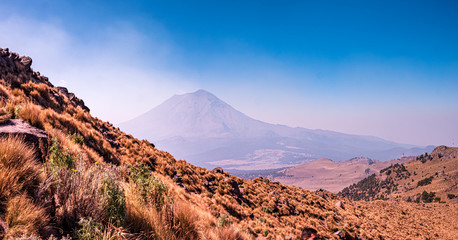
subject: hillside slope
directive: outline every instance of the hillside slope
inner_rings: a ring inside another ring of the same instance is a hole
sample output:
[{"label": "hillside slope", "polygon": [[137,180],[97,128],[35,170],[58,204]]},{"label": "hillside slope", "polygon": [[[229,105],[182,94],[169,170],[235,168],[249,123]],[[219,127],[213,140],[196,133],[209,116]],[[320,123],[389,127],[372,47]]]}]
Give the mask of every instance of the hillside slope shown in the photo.
[{"label": "hillside slope", "polygon": [[379,174],[374,174],[342,190],[339,194],[356,200],[391,199],[401,199],[405,201],[412,201],[429,203],[433,201],[437,202],[458,203],[458,148],[454,147],[439,146],[429,154],[425,153],[404,164],[396,164],[381,170]]},{"label": "hillside slope", "polygon": [[408,158],[405,158],[388,161],[376,161],[366,158],[354,158],[349,160],[340,162],[336,162],[329,159],[319,159],[312,162],[303,164],[290,168],[285,169],[277,172],[272,179],[272,180],[281,182],[283,184],[292,185],[313,191],[320,189],[324,189],[328,191],[336,193],[340,191],[345,187],[357,182],[374,173],[377,173],[381,170],[393,164],[406,162]]},{"label": "hillside slope", "polygon": [[227,169],[247,170],[289,167],[319,158],[328,158],[338,161],[346,160],[356,156],[365,156],[379,160],[388,160],[400,157],[403,153],[407,155],[416,155],[433,149],[391,142],[376,137],[352,135],[330,131],[301,128],[294,128],[282,125],[271,124],[250,118],[210,93],[204,90],[199,90],[195,92],[181,95],[175,95],[158,106],[131,121],[119,124],[120,128],[140,138],[155,142],[160,148],[165,149],[178,157],[200,166],[212,167],[221,166]]},{"label": "hillside slope", "polygon": [[31,125],[47,132],[49,144],[48,154],[42,158],[36,158],[33,146],[25,144],[22,139],[7,136],[0,139],[0,229],[0,235],[6,239],[46,239],[52,235],[59,238],[92,239],[252,239],[259,237],[274,239],[298,238],[303,227],[314,227],[320,236],[327,239],[388,239],[425,238],[457,239],[458,233],[455,225],[439,225],[438,221],[450,222],[457,216],[456,205],[438,205],[433,208],[426,208],[413,203],[379,202],[372,203],[356,202],[322,191],[315,193],[264,179],[244,180],[219,170],[212,171],[192,165],[184,161],[176,161],[169,153],[158,150],[148,141],[137,139],[120,131],[111,124],[92,117],[83,102],[65,89],[55,87],[44,77],[30,68],[31,59],[22,57],[5,49],[0,49],[0,123],[7,123],[10,118],[21,118]]}]

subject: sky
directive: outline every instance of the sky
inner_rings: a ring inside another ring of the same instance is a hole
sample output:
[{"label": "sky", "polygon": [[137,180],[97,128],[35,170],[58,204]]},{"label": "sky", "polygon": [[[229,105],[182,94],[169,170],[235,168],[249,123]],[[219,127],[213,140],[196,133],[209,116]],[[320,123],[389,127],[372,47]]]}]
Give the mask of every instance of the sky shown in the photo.
[{"label": "sky", "polygon": [[457,145],[458,139],[458,16],[458,3],[454,1],[182,1],[104,1],[19,0],[11,1],[0,0],[2,11],[0,18],[0,46],[33,58],[33,68],[49,78],[54,85],[64,86],[84,100],[94,116],[116,124],[132,119],[158,105],[173,95],[205,89],[250,117],[271,123],[379,137],[396,142],[420,145]]}]

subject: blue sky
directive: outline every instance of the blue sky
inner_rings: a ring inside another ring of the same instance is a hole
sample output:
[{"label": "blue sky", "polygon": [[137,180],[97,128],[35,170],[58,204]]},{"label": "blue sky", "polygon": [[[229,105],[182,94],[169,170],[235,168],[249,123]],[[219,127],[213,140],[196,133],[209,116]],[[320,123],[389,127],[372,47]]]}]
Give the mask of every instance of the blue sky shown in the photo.
[{"label": "blue sky", "polygon": [[403,143],[426,145],[452,144],[454,138],[458,141],[458,10],[456,1],[188,1],[61,1],[57,0],[7,1],[0,0],[4,14],[0,17],[0,46],[34,58],[33,68],[50,77],[54,85],[64,85],[84,99],[94,115],[111,122],[117,123],[133,118],[159,104],[172,95],[205,88],[247,115],[267,122],[375,136]]}]

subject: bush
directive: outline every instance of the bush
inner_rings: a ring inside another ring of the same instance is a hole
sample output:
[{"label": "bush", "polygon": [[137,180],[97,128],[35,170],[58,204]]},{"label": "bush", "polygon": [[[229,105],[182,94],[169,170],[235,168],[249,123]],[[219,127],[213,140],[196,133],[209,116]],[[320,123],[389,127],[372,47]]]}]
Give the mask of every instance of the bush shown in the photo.
[{"label": "bush", "polygon": [[103,232],[103,228],[101,224],[98,223],[93,221],[92,218],[82,218],[78,223],[78,224],[80,228],[77,230],[76,234],[79,240],[86,240],[99,239]]},{"label": "bush", "polygon": [[450,199],[454,199],[456,196],[457,195],[451,194],[447,194],[447,198]]},{"label": "bush", "polygon": [[84,137],[81,135],[77,133],[76,133],[69,135],[70,139],[75,143],[81,145],[85,144],[84,143]]},{"label": "bush", "polygon": [[96,168],[88,168],[81,159],[75,162],[75,169],[69,169],[65,167],[56,168],[51,177],[53,181],[50,189],[55,197],[55,201],[59,203],[59,206],[56,210],[55,216],[56,222],[65,232],[70,232],[77,228],[79,220],[83,218],[87,219],[91,218],[96,222],[101,222],[108,217],[107,216],[101,189],[101,185],[104,175]]},{"label": "bush", "polygon": [[232,222],[230,218],[228,216],[224,215],[220,217],[217,222],[217,226],[220,227],[224,227],[228,226],[233,223]]},{"label": "bush", "polygon": [[53,137],[51,147],[50,145],[49,165],[51,173],[58,171],[58,169],[63,167],[69,169],[74,169],[76,160],[70,153],[67,149],[65,152],[58,140],[57,137]]},{"label": "bush", "polygon": [[429,193],[425,191],[424,191],[421,196],[421,199],[424,200],[422,201],[426,203],[430,203],[434,200],[435,196],[435,192],[431,192]]},{"label": "bush", "polygon": [[101,193],[103,200],[103,207],[105,211],[106,215],[106,220],[109,222],[119,226],[120,225],[124,224],[127,217],[126,208],[126,200],[125,196],[124,191],[116,182],[111,176],[107,176],[102,180],[101,185]]},{"label": "bush", "polygon": [[423,186],[431,184],[433,177],[434,176],[430,176],[430,177],[423,179],[419,181],[418,180],[417,186]]},{"label": "bush", "polygon": [[144,201],[149,202],[155,204],[158,210],[163,206],[167,198],[167,194],[169,187],[165,184],[159,179],[151,175],[151,169],[145,164],[142,163],[130,168],[130,178],[136,186],[140,193],[140,194]]}]

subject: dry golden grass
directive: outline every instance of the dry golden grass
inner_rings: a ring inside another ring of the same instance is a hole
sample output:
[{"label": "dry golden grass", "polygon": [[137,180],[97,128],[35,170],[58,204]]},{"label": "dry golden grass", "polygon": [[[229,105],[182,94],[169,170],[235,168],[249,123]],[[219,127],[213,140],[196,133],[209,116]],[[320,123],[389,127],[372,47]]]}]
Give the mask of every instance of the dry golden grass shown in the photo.
[{"label": "dry golden grass", "polygon": [[242,240],[251,239],[251,236],[247,234],[242,232],[238,229],[234,227],[222,227],[224,228],[219,228],[209,233],[209,235],[207,239],[212,240]]},{"label": "dry golden grass", "polygon": [[11,113],[6,110],[6,108],[2,108],[4,107],[0,108],[0,124],[7,122],[10,118],[11,120]]},{"label": "dry golden grass", "polygon": [[28,102],[18,106],[17,117],[27,121],[28,122],[33,126],[37,127],[38,128],[43,129],[43,126],[42,121],[40,118],[40,113],[43,109],[41,107],[36,105],[29,102]]},{"label": "dry golden grass", "polygon": [[41,166],[35,158],[33,148],[25,144],[20,137],[8,136],[0,139],[0,213],[3,208],[6,227],[4,238],[9,239],[16,238],[25,234],[37,234],[43,230],[47,225],[48,221],[48,217],[44,209],[39,206],[35,205],[31,199],[35,198],[38,193],[39,185],[44,181],[44,175]]},{"label": "dry golden grass", "polygon": [[35,205],[32,200],[25,195],[20,195],[9,199],[6,209],[5,220],[8,226],[8,230],[3,238],[8,239],[16,239],[21,236],[25,234],[29,235],[32,234],[38,234],[45,231],[49,221],[49,217],[46,213],[45,209]]},{"label": "dry golden grass", "polygon": [[419,204],[403,202],[379,201],[370,202],[357,202],[362,208],[357,209],[356,213],[361,216],[361,235],[368,239],[375,239],[381,237],[385,239],[458,239],[458,219],[455,217],[458,216],[458,205],[448,205],[436,203],[429,204],[425,207]]},{"label": "dry golden grass", "polygon": [[4,200],[19,193],[25,192],[32,196],[34,195],[37,188],[44,178],[44,174],[42,170],[41,166],[35,158],[35,154],[33,148],[25,144],[20,137],[9,136],[5,138],[0,138],[0,199]]},{"label": "dry golden grass", "polygon": [[126,200],[127,216],[129,220],[129,227],[136,232],[143,232],[143,236],[149,239],[175,239],[180,240],[191,239],[200,239],[199,236],[198,216],[194,212],[188,205],[180,202],[174,203],[166,203],[158,209],[155,203],[146,203],[140,196],[140,194],[136,188],[130,184],[126,184],[124,189],[126,190]]}]

